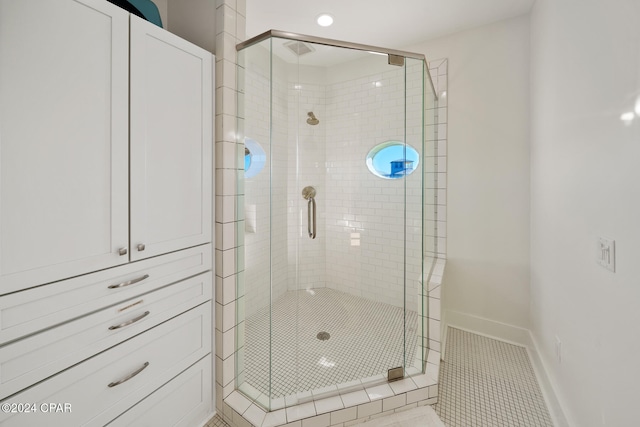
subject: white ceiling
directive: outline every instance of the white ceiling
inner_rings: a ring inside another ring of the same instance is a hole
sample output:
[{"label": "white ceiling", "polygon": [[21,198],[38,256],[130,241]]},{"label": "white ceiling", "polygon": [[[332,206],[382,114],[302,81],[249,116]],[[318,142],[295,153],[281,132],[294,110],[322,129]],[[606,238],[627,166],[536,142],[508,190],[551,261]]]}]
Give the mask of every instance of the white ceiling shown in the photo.
[{"label": "white ceiling", "polygon": [[[271,29],[279,30],[394,49],[403,49],[430,39],[527,13],[535,0],[313,0],[246,0],[247,14],[247,39]],[[336,18],[332,27],[324,28],[317,25],[314,19],[322,13],[330,13]]]}]

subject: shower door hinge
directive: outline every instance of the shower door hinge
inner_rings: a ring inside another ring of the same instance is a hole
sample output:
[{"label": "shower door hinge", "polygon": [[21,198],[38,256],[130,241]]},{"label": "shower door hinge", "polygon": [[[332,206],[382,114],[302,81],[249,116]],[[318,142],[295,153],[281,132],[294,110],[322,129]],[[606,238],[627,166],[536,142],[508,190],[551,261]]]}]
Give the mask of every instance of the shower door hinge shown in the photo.
[{"label": "shower door hinge", "polygon": [[391,65],[400,66],[404,66],[404,57],[399,55],[388,54],[388,64]]},{"label": "shower door hinge", "polygon": [[403,367],[397,367],[388,370],[388,382],[396,381],[401,379],[404,378],[404,371]]}]

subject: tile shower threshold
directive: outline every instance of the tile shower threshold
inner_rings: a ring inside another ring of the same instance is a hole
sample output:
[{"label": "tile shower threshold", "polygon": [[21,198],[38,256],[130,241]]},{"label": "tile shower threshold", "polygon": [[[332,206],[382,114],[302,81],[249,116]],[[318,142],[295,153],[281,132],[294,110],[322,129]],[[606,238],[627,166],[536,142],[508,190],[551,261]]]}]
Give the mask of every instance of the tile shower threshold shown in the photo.
[{"label": "tile shower threshold", "polygon": [[407,369],[408,376],[398,381],[387,382],[385,377],[381,375],[295,394],[272,400],[271,412],[265,409],[269,403],[264,395],[248,384],[243,384],[224,399],[223,416],[231,425],[237,425],[233,421],[241,417],[257,427],[275,427],[301,420],[307,420],[329,426],[336,423],[366,419],[381,413],[390,411],[412,404],[429,405],[437,403],[440,353],[432,350],[428,351],[425,373],[420,373],[416,367]]}]

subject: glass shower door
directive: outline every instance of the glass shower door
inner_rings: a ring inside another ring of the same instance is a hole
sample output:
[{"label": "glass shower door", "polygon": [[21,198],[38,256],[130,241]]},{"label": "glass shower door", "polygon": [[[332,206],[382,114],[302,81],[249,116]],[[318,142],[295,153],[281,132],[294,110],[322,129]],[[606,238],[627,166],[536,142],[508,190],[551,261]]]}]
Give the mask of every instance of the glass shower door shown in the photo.
[{"label": "glass shower door", "polygon": [[[405,159],[405,66],[389,65],[387,56],[335,47],[307,44],[312,51],[298,57],[289,71],[289,127],[291,134],[290,159],[295,158],[295,173],[291,178],[290,203],[294,208],[290,220],[296,227],[294,284],[296,296],[296,348],[299,392],[321,389],[329,390],[359,382],[378,383],[386,380],[389,369],[400,368],[400,376],[404,371],[408,341],[414,351],[417,341],[415,331],[407,342],[405,330],[408,320],[413,331],[418,329],[417,309],[410,317],[406,317],[406,179],[405,170],[390,176],[374,175],[367,166],[367,156],[377,145],[391,143],[401,148],[395,157],[386,159],[389,164]],[[420,181],[419,173],[413,179]]]}]

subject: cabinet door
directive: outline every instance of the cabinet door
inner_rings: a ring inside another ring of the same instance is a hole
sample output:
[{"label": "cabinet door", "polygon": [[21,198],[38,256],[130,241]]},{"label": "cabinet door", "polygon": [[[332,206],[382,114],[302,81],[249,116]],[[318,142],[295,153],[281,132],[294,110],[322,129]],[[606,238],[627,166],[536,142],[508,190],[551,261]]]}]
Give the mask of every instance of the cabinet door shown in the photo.
[{"label": "cabinet door", "polygon": [[0,0],[0,295],[5,293],[128,262],[128,254],[119,255],[119,250],[128,246],[128,13],[102,0]]},{"label": "cabinet door", "polygon": [[213,123],[212,54],[152,24],[132,16],[131,21],[130,106],[130,192],[131,259],[136,260],[204,243],[211,241],[212,133]]}]

